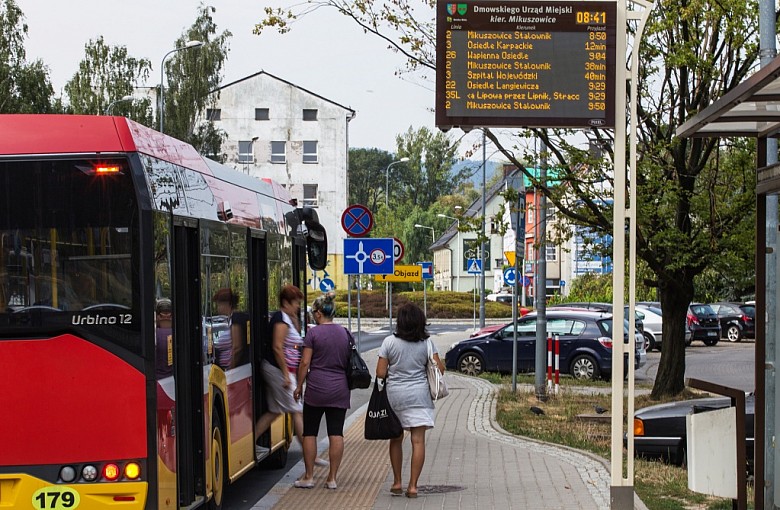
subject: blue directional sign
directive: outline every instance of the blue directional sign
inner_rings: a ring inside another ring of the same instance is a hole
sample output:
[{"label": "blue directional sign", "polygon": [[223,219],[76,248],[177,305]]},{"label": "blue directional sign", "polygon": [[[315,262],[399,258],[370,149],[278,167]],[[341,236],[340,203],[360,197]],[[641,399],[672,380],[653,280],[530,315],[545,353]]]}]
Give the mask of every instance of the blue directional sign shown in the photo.
[{"label": "blue directional sign", "polygon": [[522,285],[525,287],[529,287],[531,284],[531,280],[529,277],[525,276],[522,279]]},{"label": "blue directional sign", "polygon": [[433,279],[433,262],[419,262],[418,264],[422,266],[422,279],[425,280],[429,279]]},{"label": "blue directional sign", "polygon": [[332,279],[326,278],[325,278],[320,281],[319,285],[319,289],[323,292],[328,292],[335,289],[335,284]]},{"label": "blue directional sign", "polygon": [[369,238],[358,239],[350,238],[344,239],[344,274],[393,274],[394,270],[393,244],[393,238],[381,238],[377,239]]},{"label": "blue directional sign", "polygon": [[516,286],[517,281],[515,268],[510,267],[504,270],[503,274],[503,278],[506,285],[512,287]]},{"label": "blue directional sign", "polygon": [[467,265],[467,273],[472,274],[482,274],[482,263],[481,259],[469,258]]}]

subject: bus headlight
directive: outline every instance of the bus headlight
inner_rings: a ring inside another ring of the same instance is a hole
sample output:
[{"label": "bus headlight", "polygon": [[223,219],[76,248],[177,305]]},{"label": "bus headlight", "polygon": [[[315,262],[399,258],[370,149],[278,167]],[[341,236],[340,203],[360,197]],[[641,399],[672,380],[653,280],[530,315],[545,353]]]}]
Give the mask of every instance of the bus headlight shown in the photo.
[{"label": "bus headlight", "polygon": [[76,470],[71,466],[65,466],[61,468],[59,475],[61,480],[66,483],[72,483],[76,478]]},{"label": "bus headlight", "polygon": [[82,478],[87,481],[91,482],[96,480],[98,475],[98,471],[96,467],[92,465],[85,465],[82,470]]}]

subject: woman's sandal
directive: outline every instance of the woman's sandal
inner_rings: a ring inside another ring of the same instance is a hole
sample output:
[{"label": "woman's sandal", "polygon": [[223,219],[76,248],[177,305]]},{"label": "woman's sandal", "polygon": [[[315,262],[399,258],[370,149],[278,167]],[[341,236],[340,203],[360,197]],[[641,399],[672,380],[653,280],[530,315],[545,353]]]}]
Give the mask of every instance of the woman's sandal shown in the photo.
[{"label": "woman's sandal", "polygon": [[413,499],[418,497],[418,493],[416,492],[407,492],[409,491],[405,492],[405,496],[408,498],[412,498]]},{"label": "woman's sandal", "polygon": [[404,494],[404,492],[402,488],[390,488],[390,491],[391,495],[396,496],[400,496]]}]

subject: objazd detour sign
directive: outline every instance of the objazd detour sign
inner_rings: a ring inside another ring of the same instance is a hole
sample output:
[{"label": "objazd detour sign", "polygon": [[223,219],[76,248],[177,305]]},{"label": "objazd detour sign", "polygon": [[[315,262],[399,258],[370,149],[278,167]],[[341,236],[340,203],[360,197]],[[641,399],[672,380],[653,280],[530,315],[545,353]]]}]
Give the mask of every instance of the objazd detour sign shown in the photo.
[{"label": "objazd detour sign", "polygon": [[375,275],[375,280],[378,282],[422,282],[422,266],[416,265],[395,265],[394,271],[392,274],[382,275]]}]

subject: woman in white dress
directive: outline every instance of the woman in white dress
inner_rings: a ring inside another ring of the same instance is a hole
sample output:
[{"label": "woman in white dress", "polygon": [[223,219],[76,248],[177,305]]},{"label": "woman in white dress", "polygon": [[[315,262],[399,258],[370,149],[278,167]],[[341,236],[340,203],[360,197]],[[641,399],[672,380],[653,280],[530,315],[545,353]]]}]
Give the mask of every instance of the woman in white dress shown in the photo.
[{"label": "woman in white dress", "polygon": [[[425,313],[417,306],[409,302],[398,309],[395,334],[385,338],[380,348],[375,377],[386,379],[385,385],[390,406],[398,417],[404,429],[410,432],[412,447],[410,478],[405,493],[402,487],[403,442],[404,434],[390,440],[389,453],[394,479],[390,490],[393,495],[405,495],[410,498],[417,498],[417,485],[425,460],[425,431],[434,426],[434,404],[430,395],[426,372],[426,366],[428,358],[428,348]],[[434,344],[433,355],[441,372],[445,370]]]}]

